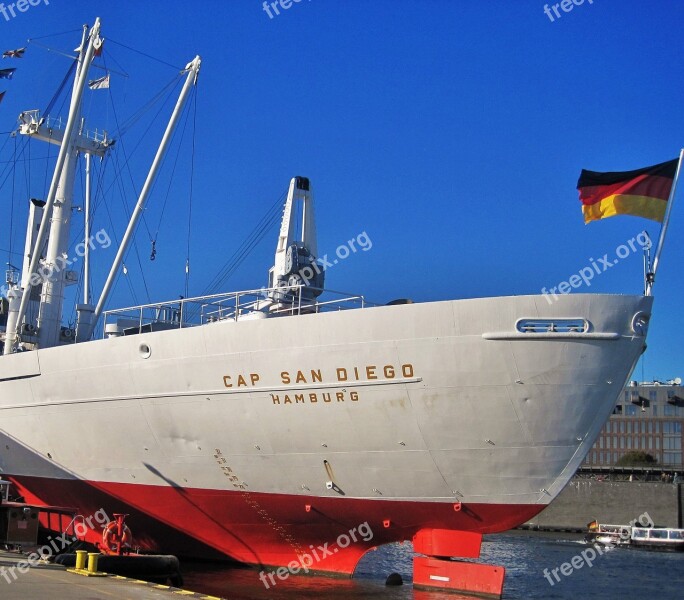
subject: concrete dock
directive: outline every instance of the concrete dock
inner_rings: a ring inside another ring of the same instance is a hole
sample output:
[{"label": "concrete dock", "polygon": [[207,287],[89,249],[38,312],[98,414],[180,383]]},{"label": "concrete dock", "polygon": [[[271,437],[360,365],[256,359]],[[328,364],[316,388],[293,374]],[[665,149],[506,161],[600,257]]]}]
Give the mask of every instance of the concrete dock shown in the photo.
[{"label": "concrete dock", "polygon": [[0,551],[0,598],[14,598],[24,600],[44,600],[48,598],[52,600],[172,600],[179,597],[207,600],[222,600],[216,597],[180,589],[112,575],[104,577],[87,577],[68,572],[64,566],[49,564],[43,564],[28,568],[27,555]]}]

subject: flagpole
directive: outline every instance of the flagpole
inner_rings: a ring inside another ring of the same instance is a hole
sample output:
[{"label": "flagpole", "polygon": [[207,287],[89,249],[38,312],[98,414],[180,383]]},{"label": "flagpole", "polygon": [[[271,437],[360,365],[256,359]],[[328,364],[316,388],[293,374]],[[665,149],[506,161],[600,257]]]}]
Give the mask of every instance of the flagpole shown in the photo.
[{"label": "flagpole", "polygon": [[669,197],[667,203],[666,210],[654,258],[652,271],[647,275],[647,291],[646,295],[650,297],[656,274],[668,227],[678,181],[684,156],[684,147],[680,151],[679,160]]}]

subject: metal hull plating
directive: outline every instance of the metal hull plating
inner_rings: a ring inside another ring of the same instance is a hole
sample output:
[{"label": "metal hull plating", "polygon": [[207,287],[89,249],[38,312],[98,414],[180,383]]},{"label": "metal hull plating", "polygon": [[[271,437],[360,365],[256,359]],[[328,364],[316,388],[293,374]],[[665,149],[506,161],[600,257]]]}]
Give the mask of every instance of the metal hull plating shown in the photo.
[{"label": "metal hull plating", "polygon": [[[317,570],[351,573],[360,555],[375,544],[408,538],[424,526],[493,533],[514,527],[543,509],[563,488],[593,444],[644,347],[644,337],[631,329],[635,314],[650,315],[652,298],[577,294],[550,303],[544,296],[509,297],[415,304],[256,320],[217,322],[198,327],[128,336],[5,356],[0,362],[0,468],[33,500],[78,506],[83,511],[132,512],[131,525],[143,546],[184,555],[219,555],[254,564],[284,565],[317,544],[325,544],[365,522],[373,529],[373,539],[357,541],[315,565]],[[590,325],[586,333],[524,333],[515,328],[519,319],[584,319]]]}]

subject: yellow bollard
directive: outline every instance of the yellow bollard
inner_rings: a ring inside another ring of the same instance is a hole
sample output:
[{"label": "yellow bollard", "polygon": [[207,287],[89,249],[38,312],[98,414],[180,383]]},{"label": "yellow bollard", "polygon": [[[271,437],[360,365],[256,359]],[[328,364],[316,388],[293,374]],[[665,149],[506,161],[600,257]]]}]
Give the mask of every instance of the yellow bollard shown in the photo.
[{"label": "yellow bollard", "polygon": [[[76,551],[76,564],[74,569],[67,569],[68,572],[88,577],[106,577],[107,573],[98,572],[98,559],[101,553],[89,553],[85,551]],[[86,554],[88,558],[87,565],[87,570],[86,567]]]},{"label": "yellow bollard", "polygon": [[95,573],[97,572],[99,553],[88,553],[88,573]]}]

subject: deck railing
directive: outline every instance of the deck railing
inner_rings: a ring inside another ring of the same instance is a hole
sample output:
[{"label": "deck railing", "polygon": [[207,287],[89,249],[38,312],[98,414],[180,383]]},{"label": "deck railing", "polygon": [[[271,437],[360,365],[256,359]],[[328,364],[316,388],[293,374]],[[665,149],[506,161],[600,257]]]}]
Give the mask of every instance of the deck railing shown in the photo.
[{"label": "deck railing", "polygon": [[363,308],[377,305],[367,301],[363,296],[328,290],[324,290],[326,295],[334,297],[323,301],[309,298],[312,288],[305,286],[295,286],[286,288],[267,288],[180,299],[172,301],[134,306],[104,312],[103,335],[128,335],[156,330],[192,327],[220,321],[263,318],[278,316],[287,316]]}]

